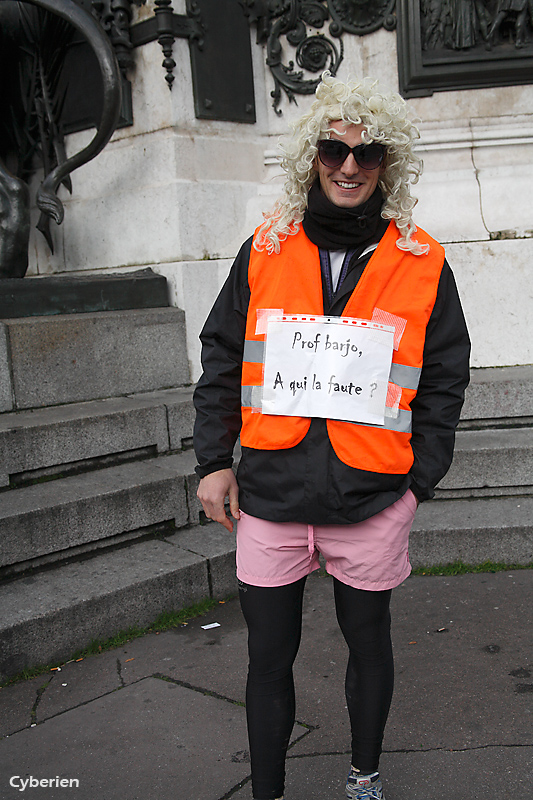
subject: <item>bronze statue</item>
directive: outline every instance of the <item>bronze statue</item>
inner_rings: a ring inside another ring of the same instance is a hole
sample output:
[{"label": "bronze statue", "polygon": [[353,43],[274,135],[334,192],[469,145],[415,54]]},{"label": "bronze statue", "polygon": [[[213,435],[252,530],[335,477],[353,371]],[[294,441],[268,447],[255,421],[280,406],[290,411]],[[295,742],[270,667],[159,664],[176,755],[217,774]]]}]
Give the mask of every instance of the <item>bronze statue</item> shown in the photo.
[{"label": "bronze statue", "polygon": [[24,276],[28,265],[28,244],[30,228],[29,199],[29,190],[27,184],[10,173],[0,161],[0,278],[20,278]]},{"label": "bronze statue", "polygon": [[443,48],[454,50],[470,50],[478,46],[490,50],[498,43],[498,35],[502,26],[509,29],[514,28],[514,43],[516,48],[524,47],[528,42],[528,22],[533,25],[533,0],[420,0],[420,7],[422,23],[422,49],[425,51]]},{"label": "bronze statue", "polygon": [[492,46],[502,24],[509,16],[510,14],[515,16],[515,48],[522,48],[526,42],[526,29],[528,14],[533,14],[533,3],[529,0],[498,0],[496,9],[496,13],[490,28],[487,39],[489,48]]},{"label": "bronze statue", "polygon": [[[119,70],[111,43],[97,21],[73,0],[25,0],[23,4],[5,0],[0,0],[0,69],[3,75],[16,75],[16,83],[10,86],[4,78],[0,83],[0,100],[3,109],[0,131],[0,277],[23,277],[27,268],[27,251],[29,232],[29,202],[27,181],[35,169],[35,158],[41,161],[45,177],[37,192],[36,203],[41,212],[37,227],[44,235],[53,253],[53,243],[50,230],[50,218],[60,225],[64,215],[63,206],[56,193],[61,182],[70,190],[70,173],[96,156],[109,141],[117,125],[121,100],[121,83]],[[103,82],[103,105],[101,118],[94,137],[87,146],[67,159],[60,127],[62,100],[57,90],[59,76],[68,44],[74,31],[80,32],[96,55]]]}]

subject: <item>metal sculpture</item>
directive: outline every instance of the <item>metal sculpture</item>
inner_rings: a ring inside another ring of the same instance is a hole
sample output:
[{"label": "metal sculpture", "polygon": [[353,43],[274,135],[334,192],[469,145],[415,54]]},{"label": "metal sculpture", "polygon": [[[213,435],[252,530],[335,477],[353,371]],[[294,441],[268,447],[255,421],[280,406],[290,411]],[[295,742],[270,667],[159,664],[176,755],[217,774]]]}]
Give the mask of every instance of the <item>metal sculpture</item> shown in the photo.
[{"label": "metal sculpture", "polygon": [[[166,72],[164,77],[170,90],[175,78],[173,73],[176,63],[172,55],[173,45],[176,38],[183,38],[188,39],[189,43],[201,49],[203,45],[205,30],[202,19],[202,15],[197,0],[185,0],[186,15],[175,14],[172,7],[172,0],[155,0],[154,16],[144,20],[132,26],[129,31],[133,48],[157,40],[163,52],[164,57],[162,65]],[[119,0],[125,4],[129,4],[133,0]]]},{"label": "metal sculpture", "polygon": [[[240,0],[250,23],[257,26],[257,42],[267,45],[267,64],[274,80],[275,87],[271,94],[275,111],[279,115],[283,89],[290,102],[296,102],[295,94],[313,94],[321,78],[304,78],[304,71],[320,75],[326,68],[335,75],[343,59],[343,43],[341,38],[344,32],[361,36],[375,31],[382,27],[392,31],[397,24],[394,14],[395,0]],[[294,61],[284,62],[282,37],[286,37],[288,44],[296,49],[295,56],[296,66],[301,69],[296,71]],[[321,29],[329,19],[329,33],[337,42],[320,33],[309,33],[308,28]]]},{"label": "metal sculpture", "polygon": [[[0,24],[3,40],[1,70],[7,76],[7,68],[17,67],[19,85],[9,92],[3,79],[3,122],[0,140],[0,230],[2,238],[0,249],[0,277],[22,277],[27,269],[27,238],[29,230],[29,201],[24,186],[34,170],[36,155],[41,160],[45,177],[37,192],[36,203],[41,213],[37,227],[43,234],[53,253],[50,218],[60,225],[64,216],[64,208],[56,192],[62,183],[70,190],[70,173],[96,156],[106,145],[117,126],[121,100],[121,80],[116,58],[110,41],[96,20],[72,0],[23,0],[37,9],[35,14],[28,13],[23,4],[0,0]],[[61,106],[64,99],[58,93],[58,80],[65,52],[73,29],[81,34],[96,56],[103,84],[103,104],[101,118],[93,138],[81,151],[67,158],[60,127]],[[17,60],[21,55],[32,63],[28,73]]]},{"label": "metal sculpture", "polygon": [[30,228],[30,205],[29,190],[27,184],[10,173],[0,160],[0,278],[22,278],[27,270],[28,262],[28,247]]},{"label": "metal sculpture", "polygon": [[407,97],[430,95],[435,91],[441,91],[526,84],[533,82],[533,0],[397,0],[398,28],[398,54],[400,85],[402,93]]},{"label": "metal sculpture", "polygon": [[[512,41],[517,49],[524,47],[529,43],[533,22],[533,0],[445,0],[421,0],[420,5],[423,50],[449,49],[454,50],[470,50],[479,46],[488,50],[495,46],[501,45],[506,38]],[[506,36],[501,38],[499,35],[502,28],[506,28]]]}]

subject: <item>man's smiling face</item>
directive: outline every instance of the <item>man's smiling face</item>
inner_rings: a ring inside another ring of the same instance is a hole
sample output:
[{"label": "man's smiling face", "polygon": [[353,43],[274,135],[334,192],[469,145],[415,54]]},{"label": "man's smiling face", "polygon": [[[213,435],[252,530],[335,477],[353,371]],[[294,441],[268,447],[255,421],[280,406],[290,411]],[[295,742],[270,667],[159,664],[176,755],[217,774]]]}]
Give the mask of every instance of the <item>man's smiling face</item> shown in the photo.
[{"label": "man's smiling face", "polygon": [[[351,152],[340,166],[333,168],[326,167],[317,156],[314,166],[319,175],[321,189],[328,199],[335,205],[342,208],[353,208],[367,201],[372,195],[376,188],[382,167],[371,170],[360,168]],[[356,125],[350,124],[346,125],[343,121],[338,120],[330,123],[331,132],[330,137],[344,142],[351,148],[363,142],[361,135],[365,128],[363,124]]]}]

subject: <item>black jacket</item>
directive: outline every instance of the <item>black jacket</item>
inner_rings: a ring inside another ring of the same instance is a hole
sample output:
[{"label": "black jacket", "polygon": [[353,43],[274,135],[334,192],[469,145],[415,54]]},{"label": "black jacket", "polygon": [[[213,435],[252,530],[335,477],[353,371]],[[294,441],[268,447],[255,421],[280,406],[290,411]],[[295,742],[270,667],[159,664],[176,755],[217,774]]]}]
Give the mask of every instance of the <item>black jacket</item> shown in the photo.
[{"label": "black jacket", "polygon": [[[309,524],[349,524],[368,518],[395,502],[410,487],[421,502],[433,496],[434,488],[448,470],[452,460],[455,432],[468,380],[469,338],[452,272],[445,261],[434,307],[427,327],[419,389],[412,403],[412,443],[415,459],[408,475],[381,474],[352,468],[340,461],[329,442],[324,419],[314,419],[306,436],[297,446],[286,450],[266,451],[243,448],[237,474],[240,508],[249,514],[274,521],[297,521]],[[217,470],[232,466],[234,447],[241,427],[240,400],[241,369],[247,311],[249,302],[248,265],[252,241],[251,237],[242,247],[201,333],[203,374],[198,383],[194,396],[196,411],[194,445],[198,461],[197,473],[201,477]],[[351,259],[346,277],[329,302],[324,290],[324,314],[340,316],[371,256],[362,245]]]}]

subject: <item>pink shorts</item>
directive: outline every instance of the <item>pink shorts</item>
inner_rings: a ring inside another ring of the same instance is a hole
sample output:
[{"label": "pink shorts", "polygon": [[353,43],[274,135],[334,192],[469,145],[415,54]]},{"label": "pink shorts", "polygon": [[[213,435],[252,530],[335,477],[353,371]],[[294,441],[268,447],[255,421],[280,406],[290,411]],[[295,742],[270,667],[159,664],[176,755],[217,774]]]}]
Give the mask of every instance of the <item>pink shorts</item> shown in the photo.
[{"label": "pink shorts", "polygon": [[256,586],[269,587],[288,585],[320,568],[319,553],[325,557],[327,572],[349,586],[374,591],[394,588],[406,579],[411,571],[408,555],[408,540],[417,505],[416,499],[410,489],[394,504],[368,519],[358,523],[345,525],[310,525],[299,523],[277,523],[257,518],[242,512],[237,527],[237,578],[245,583]]}]

